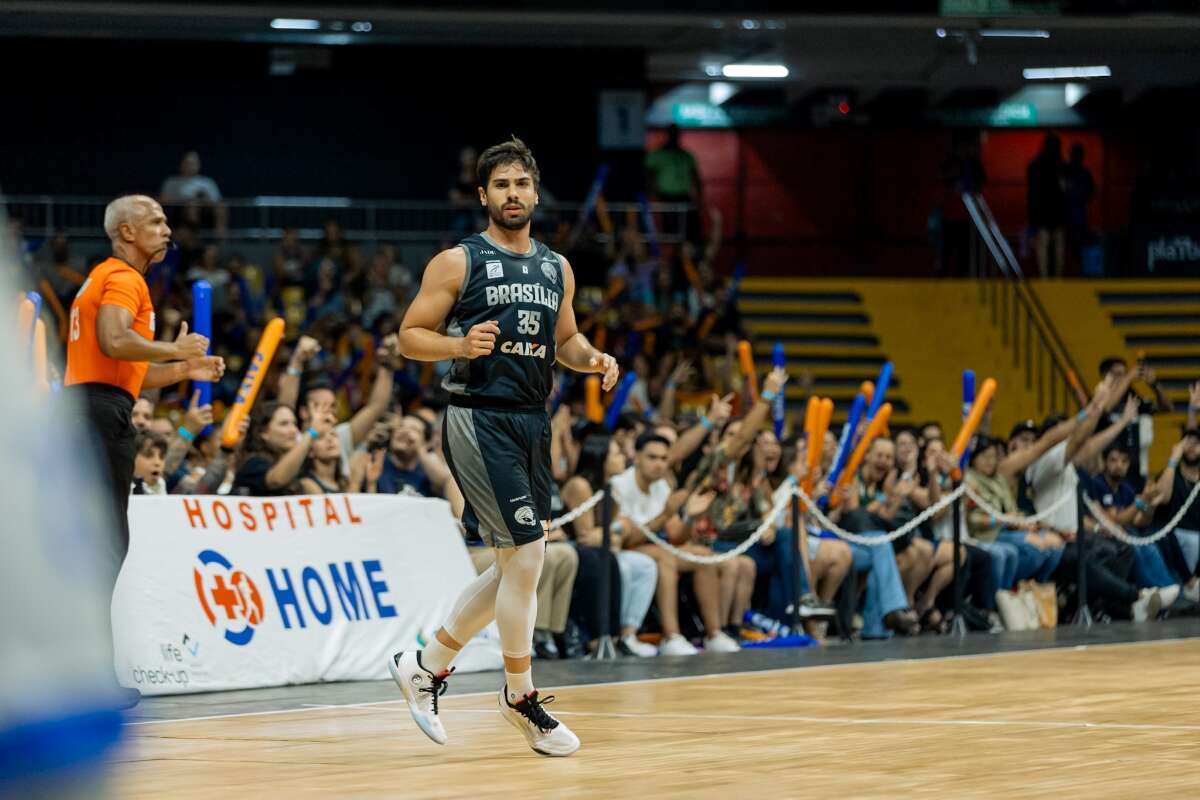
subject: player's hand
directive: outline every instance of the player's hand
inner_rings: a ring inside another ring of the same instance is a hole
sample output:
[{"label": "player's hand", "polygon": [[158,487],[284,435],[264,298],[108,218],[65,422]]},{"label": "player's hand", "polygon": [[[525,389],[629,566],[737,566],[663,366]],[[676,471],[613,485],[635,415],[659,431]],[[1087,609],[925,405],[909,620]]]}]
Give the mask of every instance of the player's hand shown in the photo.
[{"label": "player's hand", "polygon": [[199,434],[207,426],[213,423],[213,413],[211,404],[199,405],[200,393],[197,389],[193,395],[183,420],[182,426],[194,435]]},{"label": "player's hand", "polygon": [[221,380],[225,370],[225,363],[223,358],[219,356],[206,356],[190,359],[186,362],[187,370],[187,378],[191,380],[213,382]]},{"label": "player's hand", "polygon": [[494,320],[477,324],[470,329],[460,344],[461,356],[469,359],[473,359],[491,354],[495,347],[496,339],[500,332],[499,324]]},{"label": "player's hand", "polygon": [[589,365],[592,372],[603,374],[602,387],[603,391],[609,391],[616,385],[619,375],[619,369],[616,359],[605,353],[598,353],[597,355],[593,355],[589,361]]},{"label": "player's hand", "polygon": [[189,334],[187,322],[183,321],[178,335],[174,343],[175,349],[175,357],[180,360],[190,360],[206,356],[209,345],[209,339],[201,334],[193,333]]}]

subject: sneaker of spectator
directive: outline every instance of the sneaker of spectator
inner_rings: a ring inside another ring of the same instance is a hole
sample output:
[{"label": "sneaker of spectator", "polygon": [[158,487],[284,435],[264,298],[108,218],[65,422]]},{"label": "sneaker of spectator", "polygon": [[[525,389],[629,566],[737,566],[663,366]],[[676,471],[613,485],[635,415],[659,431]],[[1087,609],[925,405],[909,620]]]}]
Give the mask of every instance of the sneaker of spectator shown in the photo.
[{"label": "sneaker of spectator", "polygon": [[663,640],[659,647],[658,651],[659,655],[666,656],[690,656],[698,654],[699,650],[689,641],[679,633],[675,633]]},{"label": "sneaker of spectator", "polygon": [[735,640],[723,631],[717,631],[714,635],[705,638],[703,643],[705,652],[728,653],[739,652],[741,648]]}]

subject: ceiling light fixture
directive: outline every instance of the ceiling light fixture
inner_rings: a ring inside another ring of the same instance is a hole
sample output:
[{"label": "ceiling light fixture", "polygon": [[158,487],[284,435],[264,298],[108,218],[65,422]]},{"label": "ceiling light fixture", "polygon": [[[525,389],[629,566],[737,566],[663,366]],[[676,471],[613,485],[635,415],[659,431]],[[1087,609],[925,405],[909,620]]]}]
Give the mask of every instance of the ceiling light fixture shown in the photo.
[{"label": "ceiling light fixture", "polygon": [[781,64],[734,63],[724,65],[721,70],[724,77],[729,78],[760,78],[775,79],[786,78],[789,74],[788,68]]},{"label": "ceiling light fixture", "polygon": [[278,30],[318,30],[321,24],[318,20],[310,19],[276,18],[270,22],[270,28]]},{"label": "ceiling light fixture", "polygon": [[1048,30],[1034,29],[1025,30],[1013,29],[986,29],[980,31],[980,35],[985,38],[1021,38],[1044,39],[1050,38],[1050,34]]},{"label": "ceiling light fixture", "polygon": [[1055,80],[1083,78],[1110,77],[1112,73],[1108,66],[1101,65],[1097,66],[1084,66],[1041,68],[1027,68],[1023,70],[1023,77],[1027,80]]}]

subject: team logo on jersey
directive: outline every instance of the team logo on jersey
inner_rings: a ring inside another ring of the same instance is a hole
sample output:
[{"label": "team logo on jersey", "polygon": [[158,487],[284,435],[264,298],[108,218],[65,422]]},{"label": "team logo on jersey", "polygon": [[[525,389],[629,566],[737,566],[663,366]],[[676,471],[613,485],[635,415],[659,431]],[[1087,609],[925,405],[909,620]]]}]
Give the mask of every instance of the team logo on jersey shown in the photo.
[{"label": "team logo on jersey", "polygon": [[518,508],[514,513],[514,518],[516,522],[524,526],[533,527],[536,523],[536,514],[534,509],[529,504]]},{"label": "team logo on jersey", "polygon": [[501,261],[497,260],[486,261],[487,278],[490,279],[502,278],[504,276],[503,265]]},{"label": "team logo on jersey", "polygon": [[547,349],[545,344],[539,344],[535,342],[527,341],[506,341],[501,344],[500,349],[502,353],[508,354],[541,358],[545,358]]},{"label": "team logo on jersey", "polygon": [[543,273],[551,283],[557,283],[557,268],[551,261],[541,261],[541,268]]}]

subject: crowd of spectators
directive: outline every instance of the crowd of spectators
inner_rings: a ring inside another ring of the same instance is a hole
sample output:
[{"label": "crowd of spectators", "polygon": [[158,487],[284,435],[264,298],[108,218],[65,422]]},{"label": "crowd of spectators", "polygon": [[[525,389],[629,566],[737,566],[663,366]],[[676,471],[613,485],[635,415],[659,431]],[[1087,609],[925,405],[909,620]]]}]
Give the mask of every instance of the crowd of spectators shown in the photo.
[{"label": "crowd of spectators", "polygon": [[[807,470],[807,442],[793,430],[777,437],[766,398],[783,391],[789,375],[779,369],[763,377],[764,397],[753,401],[737,368],[736,342],[745,337],[736,309],[737,281],[718,276],[714,263],[722,232],[720,216],[710,212],[706,237],[666,246],[647,239],[636,216],[620,221],[612,237],[593,237],[585,229],[548,231],[577,264],[599,263],[579,286],[576,311],[583,331],[637,379],[613,426],[588,420],[582,379],[563,372],[551,403],[555,517],[579,508],[601,489],[610,499],[549,532],[534,645],[540,657],[581,657],[608,635],[633,656],[728,652],[779,632],[747,620],[801,618],[809,635],[878,638],[948,632],[954,614],[952,516],[949,507],[893,540],[866,544],[846,540],[808,520],[795,530],[789,512],[771,513],[799,481],[836,500],[829,518],[846,531],[876,537],[904,526],[951,491],[955,468],[939,425],[895,429],[874,441],[855,476],[839,488],[827,485],[837,438],[827,433],[814,475]],[[387,243],[367,247],[348,241],[334,220],[311,247],[286,230],[267,264],[251,264],[204,231],[221,217],[215,183],[208,187],[190,153],[172,190],[192,202],[197,214],[176,224],[176,252],[147,276],[160,316],[157,338],[171,339],[190,313],[191,283],[202,278],[213,286],[213,349],[229,366],[209,405],[190,390],[145,393],[133,408],[138,448],[133,493],[268,495],[364,492],[444,498],[457,517],[464,503],[440,452],[444,365],[406,362],[394,336],[419,277]],[[1126,545],[1065,496],[1086,491],[1103,505],[1112,522],[1133,531],[1159,528],[1181,508],[1200,476],[1200,383],[1193,387],[1187,426],[1166,467],[1153,473],[1145,454],[1152,412],[1164,402],[1151,369],[1107,359],[1089,405],[1071,417],[1022,422],[1003,439],[986,424],[971,451],[965,481],[989,507],[963,503],[964,623],[976,630],[1020,629],[1067,619],[1078,603],[1078,535],[1091,534],[1085,563],[1088,605],[1099,616],[1143,622],[1200,608],[1200,502],[1191,508],[1176,531],[1147,548]],[[284,316],[288,333],[236,449],[223,448],[211,428],[223,415],[266,320]],[[25,264],[25,281],[65,307],[87,273],[60,236]],[[702,558],[729,551],[766,522],[766,534],[743,554],[714,564]],[[649,540],[647,529],[701,560],[678,556]],[[468,541],[477,570],[488,568],[491,551]],[[1136,385],[1152,387],[1153,401],[1140,400]],[[1018,518],[1053,509],[1049,516],[1026,523]],[[602,546],[607,513],[609,547]]]}]

